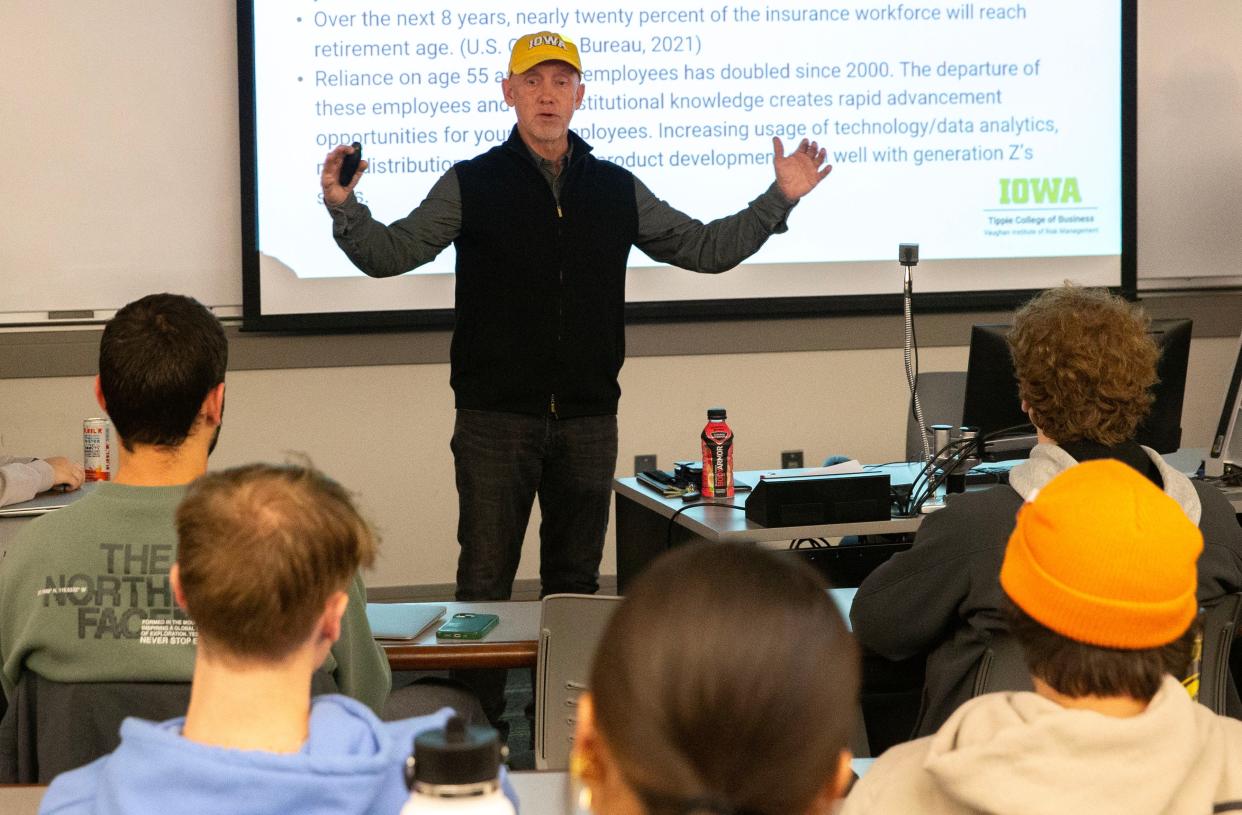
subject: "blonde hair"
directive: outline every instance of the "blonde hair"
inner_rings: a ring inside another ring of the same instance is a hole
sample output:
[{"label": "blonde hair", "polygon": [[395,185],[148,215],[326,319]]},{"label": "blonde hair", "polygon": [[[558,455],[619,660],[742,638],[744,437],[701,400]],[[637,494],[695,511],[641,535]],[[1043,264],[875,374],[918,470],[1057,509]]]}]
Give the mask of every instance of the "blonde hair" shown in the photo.
[{"label": "blonde hair", "polygon": [[186,606],[200,636],[233,655],[281,660],[309,637],[331,594],[345,589],[360,567],[372,565],[377,546],[374,534],[355,508],[346,490],[311,467],[252,464],[202,476],[192,484],[176,513],[180,578]]}]

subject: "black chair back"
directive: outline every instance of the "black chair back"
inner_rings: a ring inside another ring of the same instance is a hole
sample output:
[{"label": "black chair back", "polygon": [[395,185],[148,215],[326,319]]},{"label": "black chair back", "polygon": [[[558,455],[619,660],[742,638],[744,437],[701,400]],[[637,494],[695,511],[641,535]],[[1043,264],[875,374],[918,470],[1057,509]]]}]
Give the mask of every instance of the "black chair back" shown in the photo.
[{"label": "black chair back", "polygon": [[984,694],[1001,691],[1033,691],[1033,683],[1021,648],[1013,636],[1006,632],[993,632],[991,641],[980,661],[975,677],[971,698]]},{"label": "black chair back", "polygon": [[1202,645],[1198,691],[1198,701],[1220,715],[1231,713],[1230,697],[1236,695],[1230,672],[1230,655],[1242,612],[1242,594],[1230,594],[1206,607],[1202,615]]},{"label": "black chair back", "polygon": [[[83,766],[116,749],[120,742],[119,731],[123,719],[132,716],[153,721],[162,721],[184,715],[188,707],[191,683],[128,682],[60,683],[26,670],[19,680],[0,723],[0,783],[48,784],[57,774]],[[313,695],[336,692],[337,687],[332,675],[319,670],[312,678],[311,691]]]}]

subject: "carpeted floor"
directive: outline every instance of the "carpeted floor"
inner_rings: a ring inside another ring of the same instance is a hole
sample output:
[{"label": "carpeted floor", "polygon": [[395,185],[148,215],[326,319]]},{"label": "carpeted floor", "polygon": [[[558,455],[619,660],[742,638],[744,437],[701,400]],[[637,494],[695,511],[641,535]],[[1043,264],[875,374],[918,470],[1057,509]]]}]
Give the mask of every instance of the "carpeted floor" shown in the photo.
[{"label": "carpeted floor", "polygon": [[[509,753],[508,766],[513,770],[528,770],[536,768],[533,741],[533,726],[534,698],[532,682],[532,671],[527,669],[509,670],[505,688],[506,708],[503,718],[509,725]],[[528,718],[528,710],[533,718]]]}]

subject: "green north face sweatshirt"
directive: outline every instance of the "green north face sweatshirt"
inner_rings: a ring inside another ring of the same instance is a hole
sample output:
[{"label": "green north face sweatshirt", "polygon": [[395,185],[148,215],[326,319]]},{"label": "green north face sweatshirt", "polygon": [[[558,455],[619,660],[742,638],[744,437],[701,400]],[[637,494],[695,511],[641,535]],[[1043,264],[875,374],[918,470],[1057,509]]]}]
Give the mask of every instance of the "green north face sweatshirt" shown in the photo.
[{"label": "green north face sweatshirt", "polygon": [[[193,670],[196,636],[193,623],[175,603],[168,575],[176,556],[175,510],[187,487],[137,487],[104,482],[72,505],[35,519],[15,537],[0,565],[0,686],[9,697],[24,669],[59,682],[152,681],[190,681]],[[374,640],[365,613],[365,591],[360,575],[351,584],[340,636],[323,668],[332,673],[341,692],[357,699],[379,712],[390,690],[391,678],[386,658]]]}]

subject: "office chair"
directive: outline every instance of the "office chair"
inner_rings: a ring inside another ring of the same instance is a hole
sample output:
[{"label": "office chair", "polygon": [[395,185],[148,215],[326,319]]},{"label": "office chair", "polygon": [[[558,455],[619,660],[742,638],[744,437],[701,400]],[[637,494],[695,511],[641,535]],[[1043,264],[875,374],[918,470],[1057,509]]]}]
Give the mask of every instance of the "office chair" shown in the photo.
[{"label": "office chair", "polygon": [[554,594],[544,597],[541,603],[540,637],[536,673],[535,759],[537,769],[567,770],[576,722],[577,699],[588,686],[587,679],[596,646],[621,599],[613,596],[567,594]]},{"label": "office chair", "polygon": [[[920,372],[917,383],[919,397],[925,419],[929,427],[933,424],[948,424],[954,427],[961,426],[966,386],[966,371],[942,371],[938,372]],[[924,455],[918,423],[911,410],[907,410],[906,457],[908,461],[920,461]]]},{"label": "office chair", "polygon": [[[1202,647],[1197,700],[1218,715],[1226,715],[1237,708],[1237,692],[1232,682],[1230,670],[1230,655],[1242,612],[1242,594],[1230,594],[1206,607],[1202,613]],[[1005,633],[995,633],[979,664],[972,691],[972,697],[996,691],[1031,690],[1032,685],[1021,648],[1013,637]]]},{"label": "office chair", "polygon": [[[189,705],[190,682],[113,682],[63,683],[44,678],[26,670],[19,679],[0,724],[0,783],[27,783],[48,784],[56,775],[85,765],[118,748],[120,723],[131,716],[154,721],[162,721],[184,715]],[[312,694],[336,692],[336,682],[330,674],[319,670],[312,678]]]},{"label": "office chair", "polygon": [[1237,714],[1237,691],[1231,680],[1230,665],[1231,650],[1242,614],[1242,594],[1235,593],[1226,596],[1206,607],[1202,614],[1202,646],[1198,701],[1219,715]]},{"label": "office chair", "polygon": [[27,670],[19,679],[4,717],[0,722],[0,782],[48,784],[58,774],[84,765],[114,750],[119,744],[119,728],[125,717],[132,716],[158,721],[184,715],[189,701],[190,683],[138,682],[64,683],[49,680]]},{"label": "office chair", "polygon": [[971,698],[988,693],[1003,691],[1032,691],[1034,687],[1021,647],[1013,636],[1006,632],[995,631],[992,635],[991,640],[979,662],[972,689]]}]

